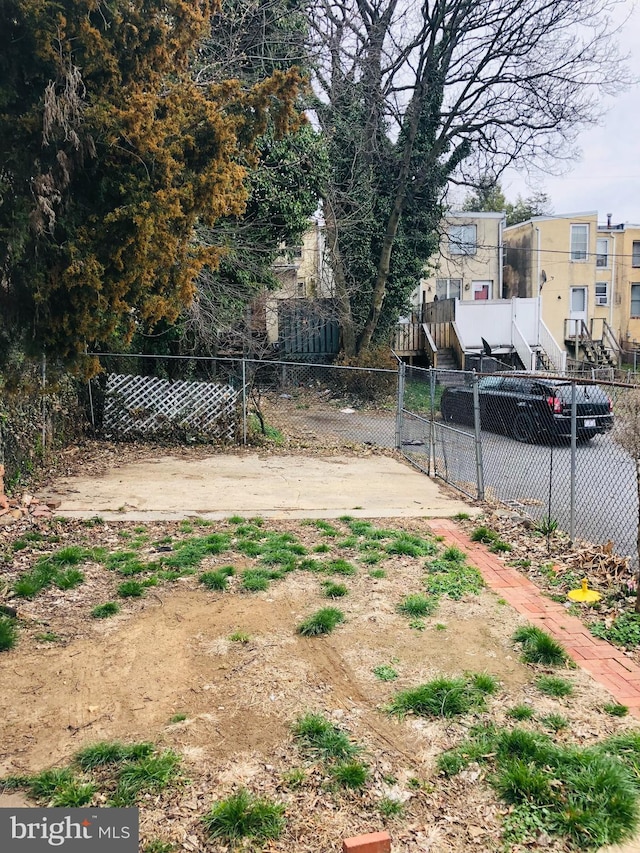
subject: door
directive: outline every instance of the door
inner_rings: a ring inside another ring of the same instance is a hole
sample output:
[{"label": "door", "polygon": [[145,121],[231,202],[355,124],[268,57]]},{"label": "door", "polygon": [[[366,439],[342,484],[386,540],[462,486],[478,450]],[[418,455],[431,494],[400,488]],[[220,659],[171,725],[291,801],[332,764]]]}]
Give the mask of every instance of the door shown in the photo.
[{"label": "door", "polygon": [[473,281],[472,284],[473,300],[490,300],[491,298],[492,281]]},{"label": "door", "polygon": [[571,337],[576,337],[576,331],[579,335],[581,328],[580,320],[586,324],[587,318],[587,286],[570,287],[570,296],[569,333]]}]

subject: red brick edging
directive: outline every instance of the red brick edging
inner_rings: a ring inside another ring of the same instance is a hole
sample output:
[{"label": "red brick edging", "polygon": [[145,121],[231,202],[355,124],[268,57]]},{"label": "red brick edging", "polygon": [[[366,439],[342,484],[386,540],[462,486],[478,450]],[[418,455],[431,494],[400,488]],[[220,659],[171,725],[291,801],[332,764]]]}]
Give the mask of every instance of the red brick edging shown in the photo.
[{"label": "red brick edging", "polygon": [[634,715],[640,717],[640,667],[634,663],[623,653],[604,640],[594,637],[579,619],[570,615],[562,605],[546,597],[533,583],[514,568],[507,566],[495,557],[482,545],[473,541],[450,519],[435,519],[427,522],[434,534],[443,536],[446,541],[465,549],[469,554],[471,563],[479,569],[488,587],[497,593],[533,624],[540,627],[561,643],[571,658],[609,691],[616,701],[627,706]]}]

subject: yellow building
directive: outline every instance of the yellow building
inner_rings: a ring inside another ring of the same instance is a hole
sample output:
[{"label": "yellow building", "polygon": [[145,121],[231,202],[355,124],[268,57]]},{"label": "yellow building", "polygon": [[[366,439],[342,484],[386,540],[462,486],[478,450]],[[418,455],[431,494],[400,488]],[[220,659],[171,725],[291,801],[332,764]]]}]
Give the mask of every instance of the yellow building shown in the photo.
[{"label": "yellow building", "polygon": [[415,307],[422,303],[451,298],[463,300],[495,300],[503,298],[502,254],[501,249],[505,216],[503,212],[453,212],[448,214],[443,226],[438,255],[430,259],[427,276],[421,280],[419,288],[414,294],[412,300]]},{"label": "yellow building", "polygon": [[609,216],[606,225],[598,225],[598,213],[591,212],[539,217],[504,229],[505,257],[504,274],[505,294],[523,297],[541,296],[541,317],[556,341],[563,343],[571,357],[596,363],[616,364],[619,360],[621,346],[640,338],[640,226],[621,224],[613,225]]}]

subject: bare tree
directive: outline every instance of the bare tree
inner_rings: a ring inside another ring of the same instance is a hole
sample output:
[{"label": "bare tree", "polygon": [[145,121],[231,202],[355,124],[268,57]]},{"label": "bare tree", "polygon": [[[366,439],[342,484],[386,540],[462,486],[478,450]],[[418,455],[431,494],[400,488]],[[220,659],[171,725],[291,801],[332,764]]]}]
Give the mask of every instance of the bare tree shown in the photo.
[{"label": "bare tree", "polygon": [[631,456],[635,466],[638,506],[636,556],[638,560],[635,611],[640,613],[640,389],[635,388],[624,393],[617,402],[616,409],[616,417],[613,432],[613,438],[616,443]]},{"label": "bare tree", "polygon": [[[399,305],[398,290],[406,297],[418,283],[413,271],[423,262],[420,229],[436,226],[445,189],[450,182],[474,184],[487,171],[496,179],[509,164],[533,163],[555,169],[574,157],[578,130],[598,120],[600,96],[617,92],[626,80],[624,66],[615,47],[612,14],[625,0],[379,0],[313,0],[309,8],[316,72],[317,118],[330,146],[333,173],[325,197],[325,214],[346,352],[367,349],[393,294],[392,307]],[[414,251],[414,267],[402,253]]]}]

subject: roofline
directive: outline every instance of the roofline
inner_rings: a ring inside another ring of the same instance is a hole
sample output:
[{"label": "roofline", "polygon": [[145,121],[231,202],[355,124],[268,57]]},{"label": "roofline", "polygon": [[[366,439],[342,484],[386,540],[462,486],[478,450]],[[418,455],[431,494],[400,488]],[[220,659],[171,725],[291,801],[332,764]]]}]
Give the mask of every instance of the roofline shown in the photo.
[{"label": "roofline", "polygon": [[450,211],[442,218],[446,219],[453,218],[467,218],[490,219],[498,218],[503,220],[506,216],[506,211],[495,212],[491,211],[480,211],[476,212],[472,211]]},{"label": "roofline", "polygon": [[532,224],[536,222],[558,220],[574,219],[580,217],[596,217],[596,224],[597,222],[598,213],[597,209],[592,211],[586,211],[572,212],[561,214],[552,214],[533,217],[524,221],[507,227],[505,230],[507,230],[527,224]]}]

